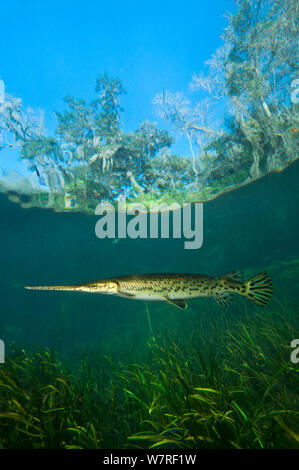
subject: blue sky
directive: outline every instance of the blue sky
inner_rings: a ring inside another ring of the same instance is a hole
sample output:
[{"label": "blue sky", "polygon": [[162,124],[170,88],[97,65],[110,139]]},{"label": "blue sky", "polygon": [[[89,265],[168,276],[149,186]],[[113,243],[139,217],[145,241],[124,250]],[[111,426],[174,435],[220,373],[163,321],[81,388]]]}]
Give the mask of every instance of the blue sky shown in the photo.
[{"label": "blue sky", "polygon": [[[175,0],[143,1],[81,1],[51,0],[37,1],[10,0],[10,2],[1,2],[0,13],[0,50],[1,54],[0,78],[4,80],[7,92],[22,98],[26,107],[45,109],[45,126],[50,133],[55,129],[55,117],[52,110],[62,110],[64,96],[68,94],[90,100],[94,98],[93,89],[96,77],[104,71],[121,79],[128,93],[121,102],[125,110],[122,116],[123,128],[128,131],[136,129],[139,123],[145,119],[153,120],[163,125],[156,115],[152,103],[153,97],[164,88],[173,91],[187,91],[192,75],[203,68],[205,62],[222,42],[220,36],[227,23],[224,14],[235,9],[233,0],[199,0],[179,1]],[[0,155],[0,167],[7,163],[7,158],[2,151]],[[179,151],[184,149],[184,144],[180,141],[173,150]]]}]

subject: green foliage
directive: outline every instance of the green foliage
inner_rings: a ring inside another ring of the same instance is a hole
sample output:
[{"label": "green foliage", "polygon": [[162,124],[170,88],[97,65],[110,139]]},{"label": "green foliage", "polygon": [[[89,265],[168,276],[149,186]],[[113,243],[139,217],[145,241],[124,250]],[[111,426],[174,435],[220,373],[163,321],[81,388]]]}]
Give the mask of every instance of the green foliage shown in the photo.
[{"label": "green foliage", "polygon": [[225,30],[224,38],[230,49],[224,67],[226,78],[226,85],[229,96],[246,96],[247,105],[254,109],[267,99],[271,102],[290,103],[290,96],[289,89],[290,83],[297,69],[295,58],[298,29],[295,18],[298,14],[298,3],[293,0],[280,0],[273,2],[269,0],[260,0],[252,3],[247,0],[238,0],[238,11],[229,18],[229,24]]},{"label": "green foliage", "polygon": [[55,159],[60,160],[60,150],[58,142],[53,137],[36,136],[29,141],[25,142],[21,149],[21,154],[22,158],[30,160],[35,159],[39,156],[51,156]]},{"label": "green foliage", "polygon": [[[78,146],[85,144],[83,148],[86,149],[86,145],[92,144],[94,138],[98,138],[100,142],[108,145],[114,142],[121,134],[120,127],[120,112],[123,111],[119,103],[120,97],[125,91],[120,80],[116,78],[111,77],[107,74],[102,74],[96,81],[95,90],[99,97],[88,105],[83,99],[76,99],[71,96],[66,97],[64,100],[70,109],[70,111],[56,112],[58,123],[57,134],[66,142],[74,145],[73,151]],[[88,152],[83,154],[86,159]]]},{"label": "green foliage", "polygon": [[65,111],[62,113],[56,112],[58,123],[57,133],[66,143],[70,143],[76,146],[89,139],[93,139],[92,118],[92,113],[90,109],[86,104],[84,100],[78,100],[70,96],[64,98],[64,102],[68,105],[71,111]]},{"label": "green foliage", "polygon": [[122,139],[122,144],[130,155],[138,159],[142,162],[148,161],[157,155],[160,150],[170,147],[174,139],[170,137],[167,131],[159,130],[156,124],[149,121],[143,121],[135,132],[124,135]]},{"label": "green foliage", "polygon": [[[97,132],[100,137],[105,139],[106,143],[109,144],[114,137],[118,136],[119,130],[120,112],[124,110],[119,105],[119,97],[126,92],[120,79],[110,77],[107,73],[100,75],[96,82],[96,86],[95,91],[99,94],[99,98],[93,103],[93,105],[97,111],[96,121],[95,121]],[[98,108],[100,106],[101,110],[98,113]]]}]

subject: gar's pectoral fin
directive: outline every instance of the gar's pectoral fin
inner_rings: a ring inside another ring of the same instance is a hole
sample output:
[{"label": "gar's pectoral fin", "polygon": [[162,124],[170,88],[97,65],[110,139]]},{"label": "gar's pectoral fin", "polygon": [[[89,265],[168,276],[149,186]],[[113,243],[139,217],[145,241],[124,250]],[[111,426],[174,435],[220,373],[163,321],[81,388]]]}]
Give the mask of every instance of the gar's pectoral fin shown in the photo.
[{"label": "gar's pectoral fin", "polygon": [[125,298],[131,298],[131,299],[135,297],[136,297],[136,295],[131,293],[128,293],[120,291],[119,290],[118,295]]},{"label": "gar's pectoral fin", "polygon": [[174,299],[166,298],[165,300],[169,303],[176,306],[181,309],[184,310],[187,308],[187,304],[185,300],[181,299]]}]

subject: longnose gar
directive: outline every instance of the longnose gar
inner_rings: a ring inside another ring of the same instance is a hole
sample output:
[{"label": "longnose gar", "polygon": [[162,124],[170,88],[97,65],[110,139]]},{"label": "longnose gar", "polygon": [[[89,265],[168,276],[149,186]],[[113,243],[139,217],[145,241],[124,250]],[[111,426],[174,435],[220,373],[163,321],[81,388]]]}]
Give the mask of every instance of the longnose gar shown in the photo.
[{"label": "longnose gar", "polygon": [[259,305],[266,305],[272,295],[273,289],[271,279],[265,271],[261,273],[244,283],[240,272],[235,271],[223,277],[218,277],[196,274],[172,273],[147,274],[123,276],[95,281],[77,285],[55,286],[26,286],[25,289],[44,290],[55,290],[110,294],[128,298],[150,301],[166,301],[182,309],[187,307],[186,299],[192,299],[200,297],[214,297],[220,305],[230,305],[233,299],[233,294],[238,294]]}]

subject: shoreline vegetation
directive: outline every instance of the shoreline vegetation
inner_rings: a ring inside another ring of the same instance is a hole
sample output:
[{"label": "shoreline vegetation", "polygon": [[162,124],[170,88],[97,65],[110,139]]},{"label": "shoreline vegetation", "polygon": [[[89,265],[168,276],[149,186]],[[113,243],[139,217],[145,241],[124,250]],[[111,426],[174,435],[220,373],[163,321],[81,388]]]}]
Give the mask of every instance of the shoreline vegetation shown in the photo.
[{"label": "shoreline vegetation", "polygon": [[[139,203],[145,206],[149,212],[152,205],[161,205],[161,211],[168,209],[162,206],[165,204],[169,205],[176,203],[182,206],[187,203],[206,203],[231,192],[236,191],[246,186],[264,178],[274,173],[280,173],[286,170],[299,159],[299,156],[288,163],[285,167],[271,170],[271,172],[253,179],[247,179],[238,183],[228,185],[220,189],[219,185],[209,186],[198,192],[194,191],[188,193],[187,191],[173,192],[167,192],[162,195],[154,195],[150,192],[140,194],[133,197],[126,198],[127,206],[135,203]],[[94,215],[96,207],[99,202],[110,202],[117,212],[119,200],[108,201],[104,200],[93,201],[86,204],[87,200],[81,206],[70,202],[72,198],[66,198],[65,194],[58,192],[51,193],[31,190],[28,194],[28,189],[24,193],[11,190],[2,191],[6,194],[8,200],[19,205],[24,209],[35,208],[44,208],[52,210],[56,212],[76,212]]]}]

